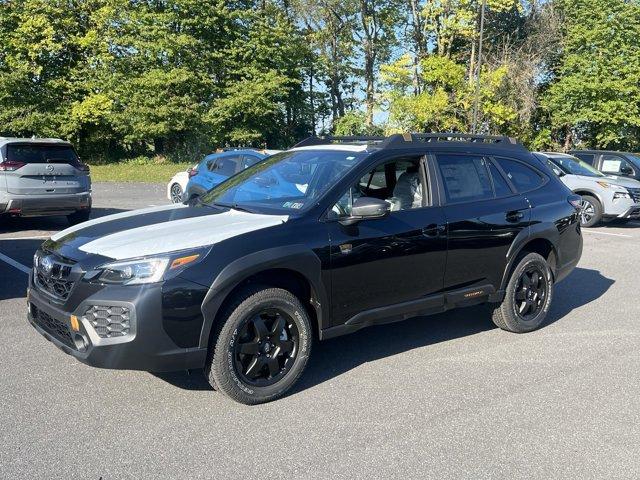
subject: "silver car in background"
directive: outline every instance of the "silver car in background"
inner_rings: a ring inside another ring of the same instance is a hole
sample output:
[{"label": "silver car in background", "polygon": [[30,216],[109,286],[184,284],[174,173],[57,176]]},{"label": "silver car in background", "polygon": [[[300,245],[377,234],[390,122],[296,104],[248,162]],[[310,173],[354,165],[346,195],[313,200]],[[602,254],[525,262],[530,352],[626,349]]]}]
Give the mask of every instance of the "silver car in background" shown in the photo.
[{"label": "silver car in background", "polygon": [[640,218],[640,182],[627,178],[607,176],[581,160],[571,155],[559,153],[539,152],[534,154],[549,166],[565,185],[582,198],[581,226],[586,227],[593,227],[603,220],[614,219],[622,223]]},{"label": "silver car in background", "polygon": [[89,174],[89,167],[82,164],[71,143],[56,139],[32,138],[28,139],[0,137],[0,214],[25,217],[62,215],[67,217],[70,224],[75,224],[89,219],[91,208],[91,182]]}]

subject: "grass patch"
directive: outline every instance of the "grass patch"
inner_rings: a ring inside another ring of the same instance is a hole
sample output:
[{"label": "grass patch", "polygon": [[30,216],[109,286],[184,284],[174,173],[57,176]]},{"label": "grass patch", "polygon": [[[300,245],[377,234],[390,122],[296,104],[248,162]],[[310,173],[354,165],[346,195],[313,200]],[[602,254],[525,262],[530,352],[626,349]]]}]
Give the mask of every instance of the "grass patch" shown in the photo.
[{"label": "grass patch", "polygon": [[92,181],[97,182],[138,182],[167,183],[177,172],[185,170],[193,165],[193,163],[171,163],[139,162],[131,161],[100,165],[91,165],[90,170]]}]

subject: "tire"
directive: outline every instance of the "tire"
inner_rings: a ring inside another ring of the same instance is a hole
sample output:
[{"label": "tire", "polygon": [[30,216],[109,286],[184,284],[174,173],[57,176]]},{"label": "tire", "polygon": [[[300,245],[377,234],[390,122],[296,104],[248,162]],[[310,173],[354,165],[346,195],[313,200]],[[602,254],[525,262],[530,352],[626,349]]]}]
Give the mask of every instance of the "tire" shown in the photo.
[{"label": "tire", "polygon": [[[554,289],[552,272],[546,260],[540,255],[536,253],[530,253],[521,257],[517,263],[510,277],[502,303],[495,307],[492,314],[493,322],[501,329],[516,333],[523,333],[532,331],[540,327],[547,315],[553,296]],[[537,272],[537,280],[533,274]]]},{"label": "tire", "polygon": [[224,311],[210,345],[210,353],[205,370],[208,379],[213,388],[220,391],[237,402],[250,405],[271,401],[285,394],[297,381],[305,369],[311,350],[313,331],[308,313],[298,298],[288,291],[264,286],[254,286],[239,293]]},{"label": "tire", "polygon": [[77,211],[67,216],[67,220],[70,225],[73,226],[86,221],[90,220],[91,210],[89,209],[87,210],[83,210]]},{"label": "tire", "polygon": [[173,183],[170,188],[170,192],[171,202],[175,204],[182,203],[183,201],[183,195],[184,193],[180,184],[176,183]]},{"label": "tire", "polygon": [[589,195],[581,195],[581,204],[582,210],[580,216],[580,222],[582,227],[588,228],[596,226],[602,220],[603,210],[601,203],[597,198]]}]

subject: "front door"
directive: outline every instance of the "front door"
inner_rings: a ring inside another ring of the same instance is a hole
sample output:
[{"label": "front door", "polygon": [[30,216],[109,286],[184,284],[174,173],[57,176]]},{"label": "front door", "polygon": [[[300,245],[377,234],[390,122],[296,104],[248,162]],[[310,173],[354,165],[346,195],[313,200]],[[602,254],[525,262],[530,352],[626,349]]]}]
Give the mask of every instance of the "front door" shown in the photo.
[{"label": "front door", "polygon": [[[387,307],[423,299],[442,290],[446,255],[446,236],[444,230],[444,216],[442,208],[431,206],[429,185],[422,157],[404,157],[382,163],[362,177],[346,192],[332,210],[327,223],[330,240],[330,258],[333,325],[339,325],[364,312],[380,309],[380,317],[384,317]],[[355,198],[364,196],[373,197],[389,201],[392,212],[385,218],[365,220],[353,225],[342,225],[340,219],[350,216],[350,208]]]}]

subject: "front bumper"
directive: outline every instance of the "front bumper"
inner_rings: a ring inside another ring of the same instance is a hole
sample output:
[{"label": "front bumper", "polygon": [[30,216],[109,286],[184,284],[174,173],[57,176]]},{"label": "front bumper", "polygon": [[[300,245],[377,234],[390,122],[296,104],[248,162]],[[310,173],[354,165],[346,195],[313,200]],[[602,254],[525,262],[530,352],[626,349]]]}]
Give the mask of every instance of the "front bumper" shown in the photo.
[{"label": "front bumper", "polygon": [[617,216],[617,218],[626,219],[635,219],[640,218],[640,204],[635,204],[627,209],[626,211],[621,214]]},{"label": "front bumper", "polygon": [[48,195],[9,195],[0,211],[25,217],[32,216],[68,215],[77,211],[91,208],[91,191],[72,194]]},{"label": "front bumper", "polygon": [[[38,332],[67,354],[71,355],[83,363],[100,368],[141,370],[161,372],[201,368],[205,365],[207,348],[182,348],[176,345],[165,331],[162,324],[161,285],[146,285],[139,288],[121,287],[104,288],[83,300],[73,311],[67,312],[37,289],[30,279],[30,287],[28,293],[28,320]],[[93,306],[124,307],[128,312],[128,330],[125,335],[108,338],[100,337],[85,312]],[[72,328],[71,315],[77,317],[77,331]]]}]

